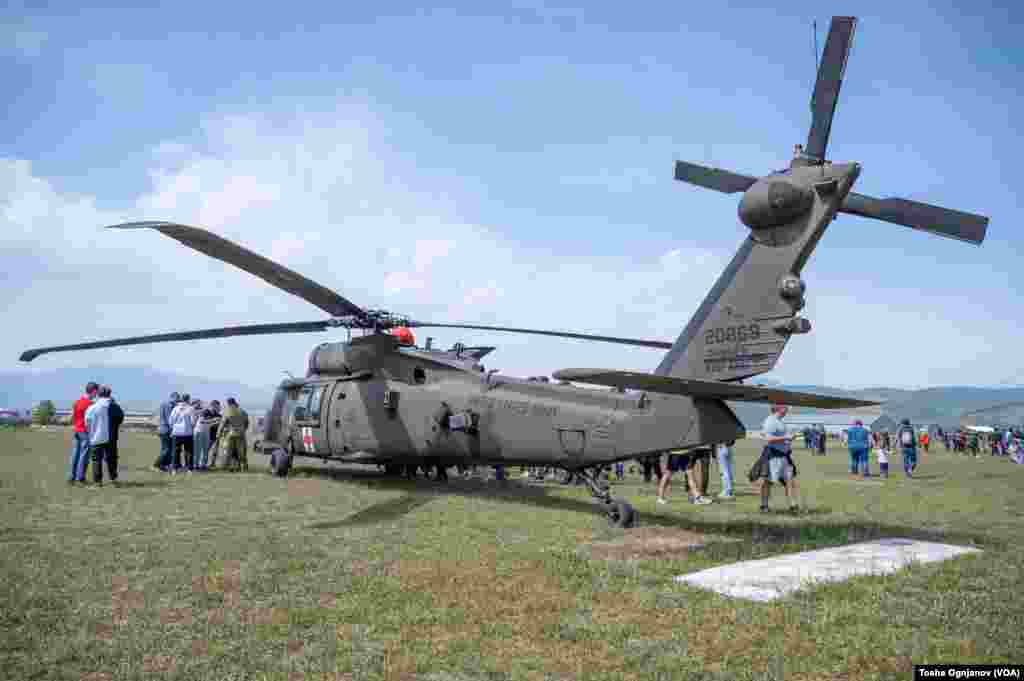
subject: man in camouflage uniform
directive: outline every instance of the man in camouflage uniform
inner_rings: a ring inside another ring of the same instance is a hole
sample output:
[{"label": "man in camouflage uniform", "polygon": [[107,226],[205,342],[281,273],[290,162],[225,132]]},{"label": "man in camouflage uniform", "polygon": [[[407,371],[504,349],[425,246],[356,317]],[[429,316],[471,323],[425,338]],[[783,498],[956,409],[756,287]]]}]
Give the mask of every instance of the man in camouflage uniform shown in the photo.
[{"label": "man in camouflage uniform", "polygon": [[249,418],[246,412],[240,408],[235,398],[227,398],[227,407],[221,420],[221,440],[225,447],[226,454],[225,459],[225,465],[232,469],[232,462],[237,459],[239,470],[248,471],[246,434],[249,426]]}]

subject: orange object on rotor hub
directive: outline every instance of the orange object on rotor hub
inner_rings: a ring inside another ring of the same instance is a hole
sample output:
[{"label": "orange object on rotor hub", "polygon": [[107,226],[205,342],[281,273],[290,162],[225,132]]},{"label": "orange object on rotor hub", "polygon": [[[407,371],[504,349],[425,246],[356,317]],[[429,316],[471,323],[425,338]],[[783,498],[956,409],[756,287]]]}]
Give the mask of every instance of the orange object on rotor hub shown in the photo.
[{"label": "orange object on rotor hub", "polygon": [[391,330],[391,334],[397,337],[399,344],[405,346],[411,346],[415,345],[415,338],[411,330],[406,327],[398,327]]}]

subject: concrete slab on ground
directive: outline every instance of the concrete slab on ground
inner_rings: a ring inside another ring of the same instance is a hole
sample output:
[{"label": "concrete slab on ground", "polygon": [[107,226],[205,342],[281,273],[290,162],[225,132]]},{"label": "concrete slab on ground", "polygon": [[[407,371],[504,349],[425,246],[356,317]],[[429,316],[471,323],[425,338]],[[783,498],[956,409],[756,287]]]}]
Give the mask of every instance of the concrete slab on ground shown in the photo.
[{"label": "concrete slab on ground", "polygon": [[723,595],[765,602],[783,597],[799,589],[819,583],[842,581],[855,576],[893,573],[912,563],[927,563],[945,560],[969,553],[978,553],[981,549],[899,538],[887,538],[839,547],[789,554],[772,558],[731,564],[675,577],[676,581],[711,590]]}]

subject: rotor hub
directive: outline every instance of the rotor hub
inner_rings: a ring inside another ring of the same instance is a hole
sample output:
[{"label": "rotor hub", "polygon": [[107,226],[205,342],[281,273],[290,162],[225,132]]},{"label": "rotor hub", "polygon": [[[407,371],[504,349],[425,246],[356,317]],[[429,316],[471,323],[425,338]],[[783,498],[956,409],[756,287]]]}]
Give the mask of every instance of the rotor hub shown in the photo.
[{"label": "rotor hub", "polygon": [[815,198],[810,188],[797,185],[786,178],[775,175],[760,179],[745,192],[739,206],[739,218],[746,226],[755,231],[768,230],[790,224],[810,209]]}]

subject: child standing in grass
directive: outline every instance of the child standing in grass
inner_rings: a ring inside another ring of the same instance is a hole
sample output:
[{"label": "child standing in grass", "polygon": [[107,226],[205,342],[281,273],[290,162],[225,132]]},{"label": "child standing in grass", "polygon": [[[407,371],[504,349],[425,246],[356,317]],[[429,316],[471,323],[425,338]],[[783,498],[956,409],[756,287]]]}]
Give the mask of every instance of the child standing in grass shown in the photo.
[{"label": "child standing in grass", "polygon": [[888,453],[884,445],[884,441],[876,447],[876,454],[879,467],[879,473],[881,477],[888,478],[888,469],[889,465],[888,460]]}]

